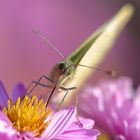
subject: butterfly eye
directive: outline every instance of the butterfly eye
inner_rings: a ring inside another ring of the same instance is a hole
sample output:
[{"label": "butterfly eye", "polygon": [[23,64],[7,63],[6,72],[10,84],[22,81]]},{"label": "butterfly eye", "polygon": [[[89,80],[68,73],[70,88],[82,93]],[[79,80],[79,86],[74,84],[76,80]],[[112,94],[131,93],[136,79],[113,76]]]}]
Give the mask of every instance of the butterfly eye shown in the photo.
[{"label": "butterfly eye", "polygon": [[65,64],[64,63],[60,63],[58,66],[59,69],[62,70],[65,68]]},{"label": "butterfly eye", "polygon": [[61,71],[63,75],[69,75],[71,67],[71,65],[67,65],[70,63],[66,63],[62,62],[63,63],[59,63],[58,67],[60,71]]}]

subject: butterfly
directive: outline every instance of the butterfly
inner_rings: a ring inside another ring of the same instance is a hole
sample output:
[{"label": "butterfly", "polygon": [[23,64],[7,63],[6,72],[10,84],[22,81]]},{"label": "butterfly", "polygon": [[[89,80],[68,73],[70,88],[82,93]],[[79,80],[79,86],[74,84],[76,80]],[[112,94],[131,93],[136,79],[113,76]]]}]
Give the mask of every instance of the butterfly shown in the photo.
[{"label": "butterfly", "polygon": [[[30,89],[31,84],[35,84],[31,90],[27,93],[30,94],[38,85],[42,86],[52,88],[52,90],[50,96],[49,95],[47,106],[50,101],[53,94],[56,89],[61,89],[61,90],[56,98],[57,102],[61,102],[60,109],[67,94],[69,93],[69,96],[66,101],[69,100],[74,92],[78,90],[85,82],[96,69],[100,70],[108,74],[112,75],[113,73],[112,71],[104,70],[97,67],[99,64],[104,58],[113,46],[114,43],[122,30],[131,18],[133,14],[134,10],[134,7],[130,4],[125,4],[114,17],[109,20],[104,24],[96,31],[87,38],[69,57],[65,58],[63,54],[59,51],[56,48],[52,43],[39,32],[36,30],[34,30],[35,33],[46,42],[60,55],[63,60],[55,65],[53,68],[49,77],[47,77],[43,75],[36,81],[32,81],[28,88],[26,89]],[[48,80],[50,84],[47,85],[41,82],[43,78]]]}]

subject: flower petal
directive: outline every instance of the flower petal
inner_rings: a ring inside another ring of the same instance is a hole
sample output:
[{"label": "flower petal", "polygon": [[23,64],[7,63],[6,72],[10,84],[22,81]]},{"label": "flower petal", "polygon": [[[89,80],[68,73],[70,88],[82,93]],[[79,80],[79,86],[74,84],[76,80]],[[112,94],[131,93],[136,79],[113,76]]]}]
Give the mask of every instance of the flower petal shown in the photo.
[{"label": "flower petal", "polygon": [[78,121],[72,123],[70,127],[65,131],[64,132],[64,133],[58,136],[57,135],[57,139],[64,140],[74,139],[79,140],[94,140],[94,139],[96,140],[98,135],[99,135],[99,131],[95,129],[92,129],[94,124],[94,121],[90,119],[81,118],[81,116],[79,119],[83,126],[80,125]]},{"label": "flower petal", "polygon": [[[93,120],[80,117],[79,117],[81,124],[76,120],[77,121],[74,121],[68,129],[69,130],[77,130],[83,128],[88,129],[92,129],[94,125],[94,121]],[[82,123],[82,127],[81,125]]]},{"label": "flower petal", "polygon": [[53,138],[58,135],[62,134],[72,123],[74,120],[76,116],[76,110],[75,108],[71,108],[67,110],[64,110],[60,111],[53,116],[49,125],[46,130],[43,134],[42,137],[48,138],[49,139]]},{"label": "flower petal", "polygon": [[0,121],[2,121],[6,123],[6,124],[10,126],[11,124],[10,120],[0,111]]},{"label": "flower petal", "polygon": [[73,140],[71,139],[78,140],[86,140],[84,139],[89,140],[96,140],[98,135],[99,135],[99,131],[95,129],[81,129],[77,130],[71,130],[64,132],[65,133],[57,137],[57,139],[64,140]]},{"label": "flower petal", "polygon": [[26,89],[23,84],[19,83],[20,84],[16,84],[18,85],[14,88],[12,97],[14,102],[16,102],[16,101],[18,98],[19,96],[21,98],[25,96],[25,91]]},{"label": "flower petal", "polygon": [[14,140],[12,139],[17,140],[15,139],[19,137],[18,136],[16,130],[12,128],[12,126],[8,118],[0,111],[0,139],[5,140]]},{"label": "flower petal", "polygon": [[126,138],[122,135],[117,135],[115,138],[115,140],[126,140]]},{"label": "flower petal", "polygon": [[7,93],[4,87],[4,86],[0,80],[0,105],[3,109],[3,107],[7,107],[7,102],[9,98]]},{"label": "flower petal", "polygon": [[0,133],[0,136],[1,140],[21,140],[21,137],[20,139],[17,135],[9,136],[8,137],[8,133]]},{"label": "flower petal", "polygon": [[95,120],[96,124],[97,127],[104,131],[106,135],[116,140],[127,140],[131,139],[138,140],[140,139],[140,107],[139,109],[140,101],[140,89],[137,89],[137,91],[134,90],[132,84],[132,80],[126,77],[122,77],[117,80],[114,79],[101,81],[99,85],[92,87],[90,87],[86,88],[86,94],[83,92],[80,97],[81,103],[80,101],[79,110],[80,110],[82,115],[91,118]]},{"label": "flower petal", "polygon": [[94,128],[93,127],[95,123],[92,119],[88,119],[80,117],[80,122],[82,123],[83,127],[83,128],[88,129]]}]

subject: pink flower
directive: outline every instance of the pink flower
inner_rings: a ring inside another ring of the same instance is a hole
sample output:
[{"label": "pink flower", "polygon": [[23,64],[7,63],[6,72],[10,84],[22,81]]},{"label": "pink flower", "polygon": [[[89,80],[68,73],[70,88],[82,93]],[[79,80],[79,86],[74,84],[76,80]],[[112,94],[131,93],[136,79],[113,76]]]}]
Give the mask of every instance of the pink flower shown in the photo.
[{"label": "pink flower", "polygon": [[30,98],[26,96],[22,101],[19,97],[23,97],[23,95],[21,91],[25,91],[25,88],[21,84],[16,87],[13,93],[14,100],[16,99],[18,100],[14,103],[13,101],[8,100],[9,98],[4,87],[1,82],[0,87],[0,104],[1,108],[0,115],[0,138],[3,140],[57,140],[86,140],[84,139],[91,140],[96,140],[98,135],[99,135],[99,131],[95,129],[92,129],[94,124],[94,121],[88,119],[80,118],[80,120],[83,125],[83,126],[80,125],[76,118],[76,109],[73,107],[56,112],[50,108],[46,108],[46,103],[43,102],[43,100],[39,100],[34,96]]},{"label": "pink flower", "polygon": [[139,140],[140,138],[140,90],[135,91],[132,87],[132,82],[130,78],[123,77],[116,80],[104,80],[97,86],[85,88],[87,89],[81,95],[79,108],[81,112],[84,116],[89,117],[93,119],[95,119],[96,125],[99,128],[105,132],[106,136],[108,139],[131,140]]}]

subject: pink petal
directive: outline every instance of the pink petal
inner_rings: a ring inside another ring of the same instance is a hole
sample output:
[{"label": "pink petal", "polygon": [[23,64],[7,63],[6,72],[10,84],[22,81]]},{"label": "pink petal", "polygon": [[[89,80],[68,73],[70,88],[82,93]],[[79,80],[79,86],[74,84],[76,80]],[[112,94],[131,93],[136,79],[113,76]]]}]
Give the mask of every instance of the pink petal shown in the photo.
[{"label": "pink petal", "polygon": [[115,140],[126,140],[126,139],[123,135],[119,135],[115,137]]},{"label": "pink petal", "polygon": [[88,129],[92,129],[94,125],[94,121],[90,119],[86,119],[81,117],[79,118],[81,123],[82,123],[82,127],[81,125],[77,120],[73,122],[69,128],[67,129],[70,130],[74,130],[83,128]]},{"label": "pink petal", "polygon": [[7,93],[4,87],[4,86],[0,80],[0,107],[7,107],[7,102],[9,98]]},{"label": "pink petal", "polygon": [[84,128],[89,129],[93,128],[93,127],[95,123],[93,120],[80,117],[80,122],[82,123],[83,127]]},{"label": "pink petal", "polygon": [[74,120],[76,116],[76,110],[75,108],[71,108],[71,109],[59,111],[60,112],[55,113],[51,120],[51,121],[45,132],[43,133],[42,137],[44,138],[51,139],[61,134],[71,125]]},{"label": "pink petal", "polygon": [[[16,130],[13,129],[12,126],[8,125],[7,122],[6,122],[2,120],[0,120],[0,136],[10,138],[11,138],[15,136],[17,136],[17,134]],[[1,138],[2,137],[0,137],[0,138]]]},{"label": "pink petal", "polygon": [[65,133],[57,137],[58,140],[96,140],[98,135],[99,135],[99,131],[95,129],[81,129],[77,130],[71,130],[64,132]]},{"label": "pink petal", "polygon": [[20,140],[19,137],[19,135],[16,130],[12,128],[12,125],[9,119],[0,111],[0,139],[3,140]]},{"label": "pink petal", "polygon": [[25,96],[25,90],[26,90],[23,84],[16,84],[18,85],[14,88],[12,97],[14,102],[16,102],[16,101],[18,98],[19,96],[21,98]]},{"label": "pink petal", "polygon": [[57,136],[57,139],[66,140],[64,139],[69,140],[69,139],[72,140],[70,139],[83,140],[95,140],[93,139],[97,140],[96,139],[99,134],[99,131],[94,129],[90,129],[93,128],[94,122],[94,121],[90,119],[80,118],[79,118],[81,123],[82,123],[83,126],[80,125],[78,121],[72,123],[70,127],[65,131],[64,132],[64,133],[59,136]]},{"label": "pink petal", "polygon": [[10,120],[0,111],[0,121],[2,121],[6,123],[6,124],[10,126],[11,124]]},{"label": "pink petal", "polygon": [[9,136],[5,133],[0,133],[0,139],[3,140],[20,140],[22,139],[17,136],[18,135]]}]

